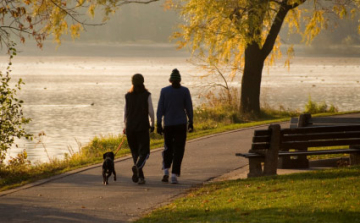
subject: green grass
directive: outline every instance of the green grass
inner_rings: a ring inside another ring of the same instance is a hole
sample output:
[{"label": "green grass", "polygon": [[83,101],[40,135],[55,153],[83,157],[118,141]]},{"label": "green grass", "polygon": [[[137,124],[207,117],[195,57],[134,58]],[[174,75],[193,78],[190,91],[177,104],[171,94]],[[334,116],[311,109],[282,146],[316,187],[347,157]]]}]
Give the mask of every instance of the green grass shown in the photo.
[{"label": "green grass", "polygon": [[360,222],[360,166],[355,167],[326,170],[270,177],[265,177],[228,181],[207,184],[200,188],[191,191],[185,196],[176,200],[172,203],[156,210],[136,222],[141,223],[159,222],[163,223],[170,222],[264,222],[274,223],[297,222],[301,223],[306,222],[322,222],[326,223],[333,222]]}]

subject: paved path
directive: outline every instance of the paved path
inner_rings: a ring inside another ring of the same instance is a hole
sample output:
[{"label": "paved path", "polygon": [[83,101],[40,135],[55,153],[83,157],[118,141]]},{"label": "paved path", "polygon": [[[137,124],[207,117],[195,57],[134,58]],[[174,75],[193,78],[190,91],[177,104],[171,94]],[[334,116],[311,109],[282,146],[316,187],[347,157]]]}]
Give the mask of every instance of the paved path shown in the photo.
[{"label": "paved path", "polygon": [[[16,189],[0,193],[0,222],[72,222],[129,222],[140,217],[151,210],[170,201],[193,187],[215,178],[236,170],[246,176],[248,160],[234,155],[237,152],[247,152],[250,147],[254,129],[265,129],[264,125],[205,137],[187,142],[182,168],[182,175],[179,179],[180,184],[174,185],[161,182],[162,175],[161,164],[161,149],[153,150],[144,170],[147,181],[145,185],[134,184],[131,180],[131,174],[132,160],[128,157],[117,160],[115,164],[118,179],[115,183],[111,178],[108,186],[102,186],[101,165],[96,165],[78,170],[48,179]],[[283,127],[288,127],[289,123],[283,123]]]}]

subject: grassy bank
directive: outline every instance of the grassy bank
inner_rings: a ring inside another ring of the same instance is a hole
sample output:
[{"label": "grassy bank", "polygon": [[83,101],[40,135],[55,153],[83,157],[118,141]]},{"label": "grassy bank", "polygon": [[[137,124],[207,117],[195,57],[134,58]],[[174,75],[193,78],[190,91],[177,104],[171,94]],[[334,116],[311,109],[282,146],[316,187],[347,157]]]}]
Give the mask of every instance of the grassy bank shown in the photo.
[{"label": "grassy bank", "polygon": [[[102,162],[102,154],[108,151],[115,151],[125,136],[123,135],[108,135],[95,137],[90,143],[76,151],[70,150],[61,160],[52,158],[46,163],[30,163],[27,159],[26,151],[11,159],[8,165],[0,165],[0,191],[23,185],[28,183],[79,168]],[[233,112],[235,108],[224,106],[216,106],[212,108],[199,107],[194,112],[195,132],[188,134],[188,140],[194,139],[204,136],[232,130],[278,122],[287,121],[292,117],[298,116],[299,112],[287,111],[283,110],[277,111],[269,109],[265,110],[259,115],[255,117],[249,116],[242,116],[237,112]],[[162,135],[151,133],[151,149],[162,147],[163,143]],[[116,156],[118,158],[129,154],[129,148],[126,139],[121,149]],[[336,113],[323,113],[322,115],[331,115]]]},{"label": "grassy bank", "polygon": [[136,223],[169,222],[275,222],[281,223],[286,222],[360,222],[360,207],[359,203],[360,195],[358,191],[360,184],[360,165],[355,167],[326,170],[271,177],[254,178],[213,183],[205,185],[199,189],[193,190],[184,197],[177,199],[172,203],[155,211],[141,219]]}]

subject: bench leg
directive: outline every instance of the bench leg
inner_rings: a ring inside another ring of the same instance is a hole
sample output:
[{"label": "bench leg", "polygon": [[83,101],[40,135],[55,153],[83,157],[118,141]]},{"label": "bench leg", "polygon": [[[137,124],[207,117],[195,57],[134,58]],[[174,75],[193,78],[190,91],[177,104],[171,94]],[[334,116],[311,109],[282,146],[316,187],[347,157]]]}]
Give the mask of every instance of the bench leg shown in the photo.
[{"label": "bench leg", "polygon": [[[309,167],[309,161],[306,155],[302,155],[304,156],[298,156],[296,160],[297,168],[304,168],[308,169]],[[309,150],[306,147],[305,151]]]},{"label": "bench leg", "polygon": [[264,175],[267,176],[275,175],[277,174],[278,160],[278,156],[280,147],[280,143],[281,133],[280,134],[281,129],[280,125],[276,124],[268,126],[271,131],[270,147],[269,149],[266,153],[265,157],[264,170]]},{"label": "bench leg", "polygon": [[356,165],[360,165],[360,154],[350,154],[350,164],[351,166]]},{"label": "bench leg", "polygon": [[264,159],[262,158],[249,158],[249,169],[248,178],[252,177],[256,177],[263,176],[262,163]]},{"label": "bench leg", "polygon": [[276,175],[277,174],[278,160],[278,153],[267,153],[264,164],[264,174],[265,176],[269,176]]},{"label": "bench leg", "polygon": [[[350,164],[351,166],[356,165],[360,165],[360,153],[353,153],[355,154],[350,154]],[[360,147],[359,145],[354,145],[349,147],[352,148],[359,149]]]}]

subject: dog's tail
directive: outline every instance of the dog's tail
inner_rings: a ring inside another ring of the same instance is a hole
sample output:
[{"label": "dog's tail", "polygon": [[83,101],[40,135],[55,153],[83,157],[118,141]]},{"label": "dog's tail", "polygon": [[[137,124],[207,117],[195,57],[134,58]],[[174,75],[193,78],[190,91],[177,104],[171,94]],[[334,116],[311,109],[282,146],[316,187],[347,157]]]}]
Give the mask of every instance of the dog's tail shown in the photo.
[{"label": "dog's tail", "polygon": [[122,146],[123,142],[124,144],[125,137],[123,137],[122,141],[115,152],[114,155],[116,155],[118,151],[119,151]]}]

